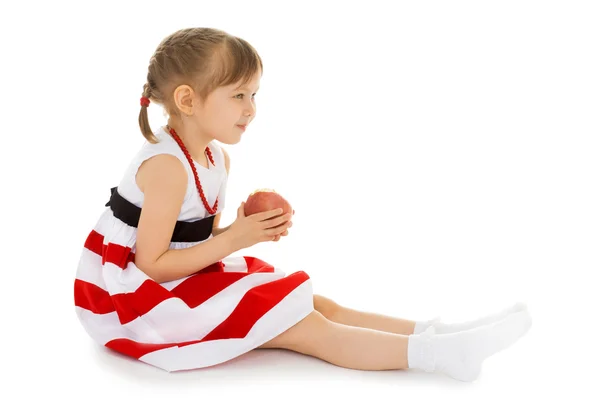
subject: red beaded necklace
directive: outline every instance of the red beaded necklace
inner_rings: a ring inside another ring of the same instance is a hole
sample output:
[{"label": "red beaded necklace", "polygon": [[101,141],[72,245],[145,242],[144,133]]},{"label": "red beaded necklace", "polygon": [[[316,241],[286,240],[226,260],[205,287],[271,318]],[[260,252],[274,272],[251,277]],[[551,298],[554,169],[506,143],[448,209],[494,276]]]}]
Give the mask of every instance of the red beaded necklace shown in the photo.
[{"label": "red beaded necklace", "polygon": [[[198,192],[203,203],[205,208],[209,214],[215,214],[218,207],[218,195],[213,206],[211,208],[206,199],[201,185],[198,176],[196,168],[192,159],[187,149],[180,138],[175,131],[175,130],[167,125],[169,132],[173,137],[185,155],[191,167],[194,174],[195,181]],[[215,166],[211,151],[210,151],[209,147],[206,147],[205,152],[208,156],[211,163]]]}]

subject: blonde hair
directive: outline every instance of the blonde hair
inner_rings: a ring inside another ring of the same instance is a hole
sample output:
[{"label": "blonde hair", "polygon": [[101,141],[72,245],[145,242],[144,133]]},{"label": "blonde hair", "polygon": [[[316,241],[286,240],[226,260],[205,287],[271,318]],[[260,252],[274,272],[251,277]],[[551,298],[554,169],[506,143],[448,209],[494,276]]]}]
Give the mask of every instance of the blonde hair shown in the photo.
[{"label": "blonde hair", "polygon": [[[240,81],[244,86],[258,71],[262,74],[263,68],[262,60],[255,49],[247,41],[229,34],[219,29],[198,27],[182,29],[173,33],[161,41],[150,60],[148,68],[147,81],[144,85],[142,96],[164,107],[167,114],[172,117],[179,115],[177,108],[174,104],[172,95],[177,87],[184,84],[190,85],[204,102],[209,94],[219,87],[233,84]],[[157,143],[157,139],[153,133],[148,120],[147,107],[142,106],[139,116],[139,123],[142,134],[150,143]]]}]

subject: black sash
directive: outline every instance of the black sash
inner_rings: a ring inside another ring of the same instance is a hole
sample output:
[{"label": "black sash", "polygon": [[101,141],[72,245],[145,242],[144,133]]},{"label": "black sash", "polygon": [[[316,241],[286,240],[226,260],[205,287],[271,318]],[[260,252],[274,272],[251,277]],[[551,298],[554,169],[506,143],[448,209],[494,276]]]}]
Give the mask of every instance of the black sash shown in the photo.
[{"label": "black sash", "polygon": [[[215,215],[193,222],[177,221],[172,235],[171,242],[198,242],[207,239],[211,234]],[[105,206],[109,206],[113,212],[114,216],[126,224],[137,228],[141,213],[141,209],[128,201],[119,194],[116,187],[111,188],[111,197]]]}]

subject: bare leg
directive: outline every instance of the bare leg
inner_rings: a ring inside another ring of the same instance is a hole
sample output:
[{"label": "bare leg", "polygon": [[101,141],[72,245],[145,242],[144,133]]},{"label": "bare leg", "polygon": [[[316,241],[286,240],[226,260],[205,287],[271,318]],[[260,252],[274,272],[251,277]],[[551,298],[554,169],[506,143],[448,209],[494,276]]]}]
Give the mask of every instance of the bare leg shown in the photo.
[{"label": "bare leg", "polygon": [[509,347],[527,333],[531,325],[531,317],[528,310],[516,312],[495,323],[460,332],[438,335],[433,333],[433,329],[428,329],[421,334],[405,335],[340,324],[325,318],[319,311],[314,310],[299,323],[258,348],[282,348],[318,358],[335,365],[346,368],[372,371],[415,368],[430,372],[441,372],[452,378],[464,381],[473,381],[479,376],[483,361],[495,353]]},{"label": "bare leg", "polygon": [[280,335],[260,347],[261,348],[282,348],[318,358],[335,365],[351,369],[366,370],[379,370],[408,369],[408,336],[340,324],[329,320],[317,311],[314,311],[297,324]]},{"label": "bare leg", "polygon": [[337,323],[352,326],[372,329],[392,333],[407,335],[413,334],[416,322],[412,320],[403,319],[369,312],[355,310],[341,306],[332,300],[323,296],[314,294],[313,298],[314,308],[330,320]]},{"label": "bare leg", "polygon": [[520,302],[516,303],[499,311],[494,312],[482,317],[459,323],[448,324],[438,321],[434,323],[434,319],[421,321],[421,325],[416,321],[383,315],[370,312],[360,311],[341,306],[332,300],[323,296],[315,294],[313,297],[314,308],[332,321],[347,325],[367,328],[406,335],[422,333],[427,325],[435,324],[435,333],[442,334],[452,333],[472,329],[481,326],[498,322],[512,314],[527,310],[527,304]]}]

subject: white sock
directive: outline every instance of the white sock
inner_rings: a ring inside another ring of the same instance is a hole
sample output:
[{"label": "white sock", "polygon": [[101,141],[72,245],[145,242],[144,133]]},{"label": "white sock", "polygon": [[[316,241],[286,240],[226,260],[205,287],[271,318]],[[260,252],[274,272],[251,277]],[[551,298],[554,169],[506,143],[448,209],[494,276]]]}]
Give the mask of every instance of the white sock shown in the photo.
[{"label": "white sock", "polygon": [[510,346],[527,333],[531,326],[532,320],[528,310],[524,310],[509,315],[500,321],[469,330],[445,334],[436,334],[435,327],[431,326],[424,333],[409,335],[408,352],[408,367],[420,369],[429,372],[441,372],[450,377],[458,380],[467,382],[475,380],[479,375],[483,361],[490,356]]},{"label": "white sock", "polygon": [[447,324],[441,322],[439,316],[433,319],[424,321],[416,321],[414,332],[415,335],[426,331],[430,326],[434,327],[436,333],[441,334],[452,333],[471,329],[499,321],[503,319],[510,314],[525,310],[527,309],[526,303],[519,302],[500,311],[478,319],[460,323]]}]

